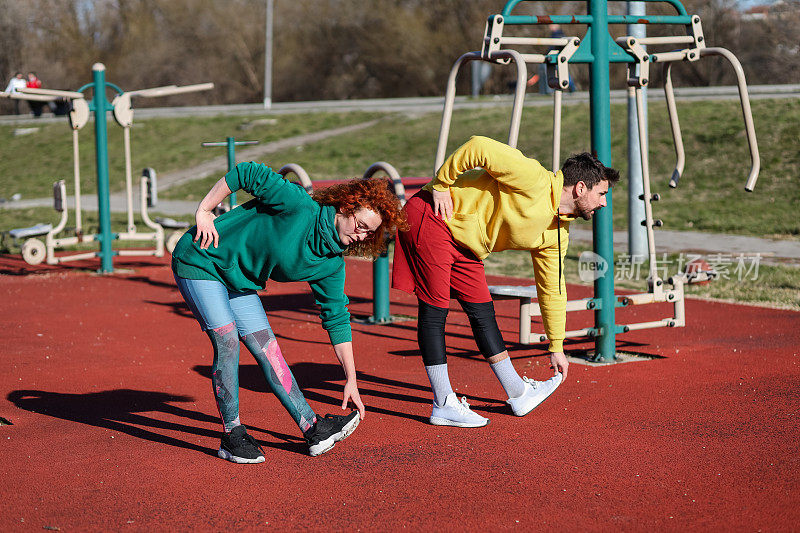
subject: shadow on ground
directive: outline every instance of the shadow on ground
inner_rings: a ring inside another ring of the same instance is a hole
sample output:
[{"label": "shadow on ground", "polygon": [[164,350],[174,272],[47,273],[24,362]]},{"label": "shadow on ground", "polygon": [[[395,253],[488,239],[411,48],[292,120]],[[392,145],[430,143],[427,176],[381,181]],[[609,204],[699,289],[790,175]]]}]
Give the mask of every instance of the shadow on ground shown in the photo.
[{"label": "shadow on ground", "polygon": [[[8,394],[7,399],[19,408],[31,412],[60,419],[116,431],[143,439],[197,451],[206,454],[216,456],[217,450],[199,445],[180,438],[161,434],[159,430],[217,439],[221,431],[199,427],[191,422],[219,424],[219,418],[172,404],[195,401],[192,397],[161,392],[125,389],[117,389],[92,393],[76,394],[31,390],[16,390]],[[308,448],[299,436],[294,436],[247,426],[251,429],[269,434],[280,442],[261,442],[265,446],[305,454]],[[163,413],[181,421],[165,421],[147,414]]]},{"label": "shadow on ground", "polygon": [[[365,404],[370,412],[417,421],[428,425],[428,417],[414,414],[404,409],[412,404],[432,405],[430,387],[370,374],[358,371],[357,376],[359,383],[359,391]],[[344,377],[341,366],[334,364],[328,364],[302,362],[290,366],[295,378],[307,399],[331,406],[336,410],[340,408]],[[272,394],[260,369],[256,364],[243,365],[239,366],[240,387],[252,391]],[[211,379],[211,365],[195,365],[193,370],[207,379]],[[469,399],[490,404],[506,405],[503,401],[493,398],[471,395]],[[386,405],[397,406],[390,410]],[[493,410],[492,406],[483,410]]]}]

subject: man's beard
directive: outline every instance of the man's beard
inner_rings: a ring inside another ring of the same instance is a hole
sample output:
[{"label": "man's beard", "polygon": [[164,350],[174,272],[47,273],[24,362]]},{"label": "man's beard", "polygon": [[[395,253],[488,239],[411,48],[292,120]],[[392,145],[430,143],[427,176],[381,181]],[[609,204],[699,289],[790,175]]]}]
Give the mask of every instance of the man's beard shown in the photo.
[{"label": "man's beard", "polygon": [[576,207],[577,215],[587,221],[591,219],[593,215],[594,211],[587,208],[587,206],[582,203],[581,198],[576,201]]}]

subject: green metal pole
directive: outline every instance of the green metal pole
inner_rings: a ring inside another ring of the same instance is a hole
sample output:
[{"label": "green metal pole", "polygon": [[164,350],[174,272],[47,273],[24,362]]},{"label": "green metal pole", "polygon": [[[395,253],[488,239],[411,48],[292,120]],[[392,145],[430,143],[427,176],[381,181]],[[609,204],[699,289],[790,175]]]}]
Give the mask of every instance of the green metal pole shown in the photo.
[{"label": "green metal pole", "polygon": [[390,302],[389,289],[390,285],[389,276],[389,262],[387,253],[382,253],[376,260],[373,265],[373,314],[372,321],[377,323],[388,322],[390,319]]},{"label": "green metal pole", "polygon": [[[607,166],[611,166],[610,87],[610,79],[609,42],[607,0],[589,0],[589,10],[592,17],[591,32],[591,47],[593,60],[590,66],[591,78],[590,90],[591,136],[592,147],[600,161]],[[595,298],[600,300],[600,309],[595,311],[595,326],[599,333],[595,341],[595,360],[606,362],[615,361],[615,310],[613,252],[613,226],[612,222],[613,206],[611,190],[607,196],[607,206],[595,213],[593,225],[594,252],[606,262],[607,268],[604,274],[594,282]]]},{"label": "green metal pole", "polygon": [[110,223],[109,170],[107,136],[107,126],[106,113],[111,108],[106,99],[105,66],[101,63],[97,63],[92,66],[94,91],[93,99],[95,119],[95,133],[98,205],[100,229],[99,233],[101,265],[100,273],[113,273],[113,261],[112,238]]},{"label": "green metal pole", "polygon": [[[227,149],[228,171],[232,171],[236,164],[235,153],[235,141],[234,137],[227,137]],[[236,205],[236,193],[235,191],[230,194],[229,199],[229,205],[232,210]]]}]

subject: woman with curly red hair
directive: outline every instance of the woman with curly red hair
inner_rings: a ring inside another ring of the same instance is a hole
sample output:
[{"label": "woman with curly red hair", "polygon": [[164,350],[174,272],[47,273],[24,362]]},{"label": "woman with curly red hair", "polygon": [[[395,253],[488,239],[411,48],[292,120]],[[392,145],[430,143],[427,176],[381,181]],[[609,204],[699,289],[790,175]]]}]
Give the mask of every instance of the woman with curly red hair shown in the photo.
[{"label": "woman with curly red hair", "polygon": [[[238,165],[217,182],[201,202],[196,213],[196,225],[181,238],[173,253],[172,267],[179,290],[213,345],[212,384],[224,431],[218,453],[219,457],[237,463],[258,463],[264,461],[263,451],[239,420],[238,383],[239,345],[241,340],[257,361],[270,387],[302,431],[313,457],[325,452],[353,431],[366,412],[357,387],[347,298],[344,293],[345,273],[344,255],[377,256],[386,249],[386,236],[407,226],[398,200],[385,180],[354,180],[319,191],[311,197],[301,187],[286,180],[266,165],[249,162]],[[346,376],[342,410],[352,401],[357,410],[345,415],[318,417],[305,400],[282,354],[256,291],[263,290],[268,279],[280,282],[307,281],[321,311],[321,321]],[[253,199],[218,217],[211,212],[229,193],[240,189],[252,194]]]}]

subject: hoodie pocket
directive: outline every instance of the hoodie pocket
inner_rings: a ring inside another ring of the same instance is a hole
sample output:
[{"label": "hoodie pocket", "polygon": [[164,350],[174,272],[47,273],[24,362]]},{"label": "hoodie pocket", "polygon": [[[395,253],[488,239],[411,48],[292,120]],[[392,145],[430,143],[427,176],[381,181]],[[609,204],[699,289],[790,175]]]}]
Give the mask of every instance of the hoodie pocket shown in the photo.
[{"label": "hoodie pocket", "polygon": [[485,229],[476,214],[468,213],[454,213],[452,218],[448,223],[452,233],[460,243],[476,251],[481,250],[487,252],[491,252]]}]

